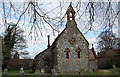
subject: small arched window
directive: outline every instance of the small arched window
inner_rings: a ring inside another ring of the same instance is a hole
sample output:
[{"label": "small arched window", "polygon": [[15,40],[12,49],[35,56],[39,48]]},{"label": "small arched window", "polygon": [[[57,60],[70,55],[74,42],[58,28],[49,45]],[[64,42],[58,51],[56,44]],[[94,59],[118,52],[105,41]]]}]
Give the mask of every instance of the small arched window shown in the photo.
[{"label": "small arched window", "polygon": [[69,60],[70,56],[70,52],[69,48],[66,48],[65,51],[65,59],[68,60]]},{"label": "small arched window", "polygon": [[70,20],[73,20],[73,15],[71,11],[70,14]]},{"label": "small arched window", "polygon": [[81,57],[81,49],[78,47],[76,51],[77,55],[77,59],[80,59]]}]

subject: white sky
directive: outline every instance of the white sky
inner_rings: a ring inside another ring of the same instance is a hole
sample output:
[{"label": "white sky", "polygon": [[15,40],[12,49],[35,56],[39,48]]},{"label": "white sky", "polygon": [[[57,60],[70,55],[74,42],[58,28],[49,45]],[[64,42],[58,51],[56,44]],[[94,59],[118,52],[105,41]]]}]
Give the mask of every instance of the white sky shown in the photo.
[{"label": "white sky", "polygon": [[[54,36],[52,30],[49,26],[47,28],[51,30],[45,31],[47,30],[42,30],[42,32],[43,36],[41,37],[40,33],[38,33],[39,35],[36,41],[32,40],[31,41],[31,37],[28,37],[29,31],[30,33],[30,27],[26,25],[28,25],[30,24],[26,21],[25,20],[26,24],[24,27],[25,32],[24,36],[25,34],[27,37],[26,36],[28,48],[27,49],[29,52],[31,57],[34,58],[34,56],[41,52],[42,51],[47,48],[47,35],[50,35],[50,43],[51,45],[54,40],[58,35],[57,31],[55,34]],[[88,33],[84,35],[88,41],[90,45],[90,49],[91,48],[91,44],[95,44],[94,46],[96,49],[97,43],[96,45],[97,41],[97,38],[96,38],[101,31],[100,30],[101,27],[96,23],[93,23],[94,27],[93,27],[95,31],[88,32]],[[59,5],[58,0],[39,0],[44,3],[44,5],[45,5],[47,6],[42,7],[46,12],[46,10],[48,11],[54,8]],[[0,7],[0,30],[1,28],[0,32],[1,36],[3,31],[4,31],[4,27],[2,21],[3,16],[2,18],[3,12],[2,7],[1,5]],[[69,3],[65,5],[63,5],[64,9],[62,12],[62,14],[65,14],[65,12],[68,6],[70,1],[73,1],[71,0],[64,0],[64,1]],[[77,22],[78,27],[82,33],[86,32],[82,29],[84,28],[83,25],[82,25],[78,23]],[[16,22],[16,19],[10,18],[7,20],[10,22]],[[114,33],[118,33],[118,29],[116,27],[113,31]],[[22,0],[11,0],[17,2],[19,5],[19,2],[22,2]],[[65,25],[65,23],[62,28],[58,29],[60,30],[60,32],[64,29]],[[23,20],[21,20],[19,25],[22,27]],[[120,0],[113,0],[118,2]],[[56,14],[55,15],[57,15],[57,10],[55,12]],[[50,3],[49,2],[51,3],[48,5],[46,5],[46,4]],[[88,0],[83,0],[84,2]],[[6,2],[9,0],[5,0]],[[1,4],[1,3],[0,1],[0,6]],[[60,11],[59,8],[58,10]],[[74,0],[76,1],[78,0]],[[54,16],[54,14],[52,15]],[[33,39],[35,39],[34,37]]]}]

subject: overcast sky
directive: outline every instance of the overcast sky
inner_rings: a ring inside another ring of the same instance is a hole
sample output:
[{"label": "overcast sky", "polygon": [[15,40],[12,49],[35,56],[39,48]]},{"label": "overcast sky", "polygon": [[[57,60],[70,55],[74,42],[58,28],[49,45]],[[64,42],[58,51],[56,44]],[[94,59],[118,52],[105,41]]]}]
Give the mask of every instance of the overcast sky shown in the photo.
[{"label": "overcast sky", "polygon": [[[58,35],[58,34],[56,31],[54,36],[52,29],[48,26],[46,27],[50,30],[44,30],[43,28],[42,33],[43,36],[42,37],[40,33],[38,33],[39,35],[38,39],[37,37],[35,42],[35,38],[32,38],[32,41],[31,38],[31,37],[28,36],[30,31],[30,29],[29,22],[27,21],[25,21],[26,23],[23,28],[22,24],[23,24],[24,21],[22,20],[21,20],[19,24],[19,26],[21,26],[25,32],[24,35],[26,36],[28,48],[25,50],[28,50],[30,52],[30,56],[33,58],[35,58],[33,57],[42,51],[47,48],[47,35],[50,35],[50,43],[51,45],[54,40]],[[88,41],[90,45],[90,49],[91,48],[91,44],[94,44],[95,49],[97,46],[97,38],[98,34],[102,31],[99,29],[101,29],[101,25],[100,27],[96,22],[92,24],[94,25],[93,29],[94,27],[94,31],[91,31],[86,34],[83,33],[85,33],[84,26],[85,25],[77,23],[77,26],[79,29],[83,34]],[[40,0],[40,1],[42,4],[42,6],[41,6],[43,10],[47,12],[48,11],[53,9],[59,5],[60,4],[58,0]],[[2,21],[3,15],[3,11],[2,6],[1,6],[0,7],[0,30],[1,28],[0,32],[1,36],[4,31],[4,27],[2,22],[3,20]],[[66,0],[67,3],[65,5],[61,5],[64,7],[64,10],[62,10],[62,15],[64,15],[69,5],[71,0]],[[16,5],[18,6],[16,7],[20,7],[21,3],[22,5],[22,0],[14,0]],[[55,15],[59,15],[57,14],[59,10],[60,12],[60,8],[56,9],[58,10],[54,10],[51,14],[48,15],[52,15],[54,17]],[[8,18],[9,23],[11,22],[15,23],[13,22],[17,22],[17,19],[13,17],[9,17],[11,18]],[[65,24],[67,23],[65,23],[61,26],[63,27],[58,28],[60,32],[65,28]],[[117,36],[118,30],[117,28],[114,28],[113,31]],[[74,6],[75,2],[71,3],[73,4],[73,8],[74,7],[76,6]],[[0,2],[0,5],[3,5],[2,4],[2,2]],[[82,6],[83,8],[84,10],[84,6]],[[88,0],[83,0],[86,1]],[[114,0],[117,1],[119,0]],[[66,16],[65,18],[67,19]],[[78,0],[74,0],[76,1]],[[76,12],[76,9],[74,8],[75,9]],[[6,1],[7,3],[7,0]],[[117,22],[116,23],[117,25]]]}]

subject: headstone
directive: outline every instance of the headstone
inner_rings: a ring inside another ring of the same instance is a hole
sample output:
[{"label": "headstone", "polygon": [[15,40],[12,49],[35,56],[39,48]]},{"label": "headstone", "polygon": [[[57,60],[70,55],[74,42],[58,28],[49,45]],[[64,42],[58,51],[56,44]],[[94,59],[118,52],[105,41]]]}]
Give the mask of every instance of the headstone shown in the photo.
[{"label": "headstone", "polygon": [[7,75],[8,73],[8,69],[6,67],[4,70],[4,73],[2,74]]},{"label": "headstone", "polygon": [[24,71],[22,66],[20,69],[20,75],[24,75]]},{"label": "headstone", "polygon": [[41,71],[41,76],[44,77],[45,69],[42,68]]},{"label": "headstone", "polygon": [[42,69],[41,70],[42,75],[46,72],[44,71],[46,70]]},{"label": "headstone", "polygon": [[116,65],[114,63],[113,68],[114,69],[116,69]]},{"label": "headstone", "polygon": [[0,35],[0,77],[2,76],[2,37]]},{"label": "headstone", "polygon": [[34,75],[40,75],[40,70],[37,69],[34,73]]}]

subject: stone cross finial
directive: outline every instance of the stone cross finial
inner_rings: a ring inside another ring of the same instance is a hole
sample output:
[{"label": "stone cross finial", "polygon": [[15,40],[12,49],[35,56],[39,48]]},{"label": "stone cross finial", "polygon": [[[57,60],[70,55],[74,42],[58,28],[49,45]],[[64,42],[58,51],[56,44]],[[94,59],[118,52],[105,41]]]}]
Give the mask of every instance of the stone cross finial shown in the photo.
[{"label": "stone cross finial", "polygon": [[93,45],[92,43],[92,47],[93,49]]},{"label": "stone cross finial", "polygon": [[48,37],[48,47],[50,47],[50,35],[46,36]]},{"label": "stone cross finial", "polygon": [[72,1],[71,0],[70,5],[72,5]]},{"label": "stone cross finial", "polygon": [[92,43],[92,51],[94,51],[94,48]]}]

